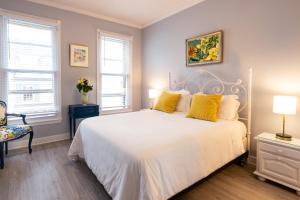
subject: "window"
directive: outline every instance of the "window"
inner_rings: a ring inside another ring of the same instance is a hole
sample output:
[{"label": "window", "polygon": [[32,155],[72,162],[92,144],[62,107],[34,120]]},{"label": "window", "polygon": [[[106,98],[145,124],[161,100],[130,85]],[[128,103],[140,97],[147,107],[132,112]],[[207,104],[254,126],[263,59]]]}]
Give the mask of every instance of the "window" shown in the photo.
[{"label": "window", "polygon": [[13,113],[20,113],[28,115],[28,121],[32,122],[47,121],[51,119],[55,120],[59,120],[61,116],[60,111],[60,66],[58,50],[59,48],[59,22],[49,24],[49,22],[39,19],[38,21],[31,17],[19,15],[5,15],[0,13],[2,30],[1,37],[2,41],[1,46],[2,51],[1,84],[1,97],[8,103],[8,112]]},{"label": "window", "polygon": [[102,111],[106,112],[113,112],[126,111],[131,109],[131,59],[132,39],[131,37],[123,36],[116,34],[103,32],[99,32],[98,37],[98,54],[99,62],[100,66],[98,66],[99,73],[98,86],[98,102],[100,105]]}]

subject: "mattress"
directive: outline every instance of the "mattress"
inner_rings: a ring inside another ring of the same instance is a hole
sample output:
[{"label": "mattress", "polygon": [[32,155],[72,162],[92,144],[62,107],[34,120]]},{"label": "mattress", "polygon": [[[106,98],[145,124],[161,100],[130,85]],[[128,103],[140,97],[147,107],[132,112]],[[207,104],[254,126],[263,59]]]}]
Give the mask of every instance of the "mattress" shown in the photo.
[{"label": "mattress", "polygon": [[205,177],[214,171],[242,154],[246,151],[243,141],[246,135],[246,130],[245,126],[242,122],[221,120],[216,122],[212,122],[187,118],[185,117],[185,113],[177,113],[169,114],[153,110],[145,110],[137,112],[102,116],[85,119],[80,123],[68,153],[71,159],[84,159],[87,164],[114,200],[163,200],[167,199]]}]

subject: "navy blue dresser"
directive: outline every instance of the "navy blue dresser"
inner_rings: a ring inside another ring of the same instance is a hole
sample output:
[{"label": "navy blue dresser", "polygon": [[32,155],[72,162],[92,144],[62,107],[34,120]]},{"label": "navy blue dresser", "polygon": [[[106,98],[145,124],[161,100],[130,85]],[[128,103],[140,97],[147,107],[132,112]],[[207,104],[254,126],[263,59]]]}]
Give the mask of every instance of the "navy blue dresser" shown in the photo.
[{"label": "navy blue dresser", "polygon": [[93,104],[87,104],[85,105],[81,104],[77,104],[75,105],[69,105],[69,111],[70,129],[70,139],[72,139],[75,134],[76,130],[76,119],[92,117],[97,116],[99,116],[99,105]]}]

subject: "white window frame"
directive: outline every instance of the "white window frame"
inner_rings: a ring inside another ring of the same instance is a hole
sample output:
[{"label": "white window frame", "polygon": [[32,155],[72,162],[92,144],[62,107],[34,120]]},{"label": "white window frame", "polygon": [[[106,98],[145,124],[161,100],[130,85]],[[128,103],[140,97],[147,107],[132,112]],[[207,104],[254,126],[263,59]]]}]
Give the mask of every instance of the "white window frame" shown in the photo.
[{"label": "white window frame", "polygon": [[97,103],[101,108],[101,103],[102,97],[101,99],[102,94],[101,87],[102,80],[101,65],[101,37],[103,36],[114,37],[118,39],[128,40],[129,42],[129,49],[128,78],[128,106],[127,108],[111,110],[105,110],[100,112],[102,115],[113,114],[129,112],[132,112],[133,109],[132,104],[132,89],[133,91],[132,82],[133,71],[132,62],[133,58],[132,54],[133,48],[133,36],[125,35],[117,33],[106,31],[99,29],[97,31]]},{"label": "white window frame", "polygon": [[[2,17],[8,17],[13,19],[25,21],[40,24],[52,26],[56,26],[56,68],[56,73],[55,80],[57,81],[56,88],[57,93],[56,96],[57,113],[53,114],[45,115],[38,116],[38,115],[31,116],[27,116],[26,119],[27,122],[32,125],[40,125],[58,123],[62,122],[62,111],[61,88],[61,21],[52,19],[39,17],[18,12],[2,9],[0,7],[0,26],[3,27],[2,21],[3,23]],[[4,51],[3,53],[4,40],[2,31],[0,31],[0,64],[2,65],[4,57],[3,58]],[[8,121],[12,124],[17,124],[22,123],[22,120],[18,118],[9,118]],[[0,88],[0,96],[4,96],[4,100],[6,100],[5,93],[2,91],[6,90],[5,85]],[[0,65],[0,79],[1,85],[5,77],[2,76],[4,73],[2,68]]]}]

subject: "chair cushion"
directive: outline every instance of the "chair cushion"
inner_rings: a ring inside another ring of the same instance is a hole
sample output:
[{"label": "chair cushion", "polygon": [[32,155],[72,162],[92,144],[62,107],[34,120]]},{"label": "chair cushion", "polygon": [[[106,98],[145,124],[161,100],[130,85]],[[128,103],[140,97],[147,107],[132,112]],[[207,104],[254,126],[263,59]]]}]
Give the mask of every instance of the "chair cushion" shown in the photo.
[{"label": "chair cushion", "polygon": [[1,126],[0,129],[0,142],[2,141],[6,141],[14,139],[27,134],[32,131],[32,127],[28,125],[9,125],[7,126]]}]

